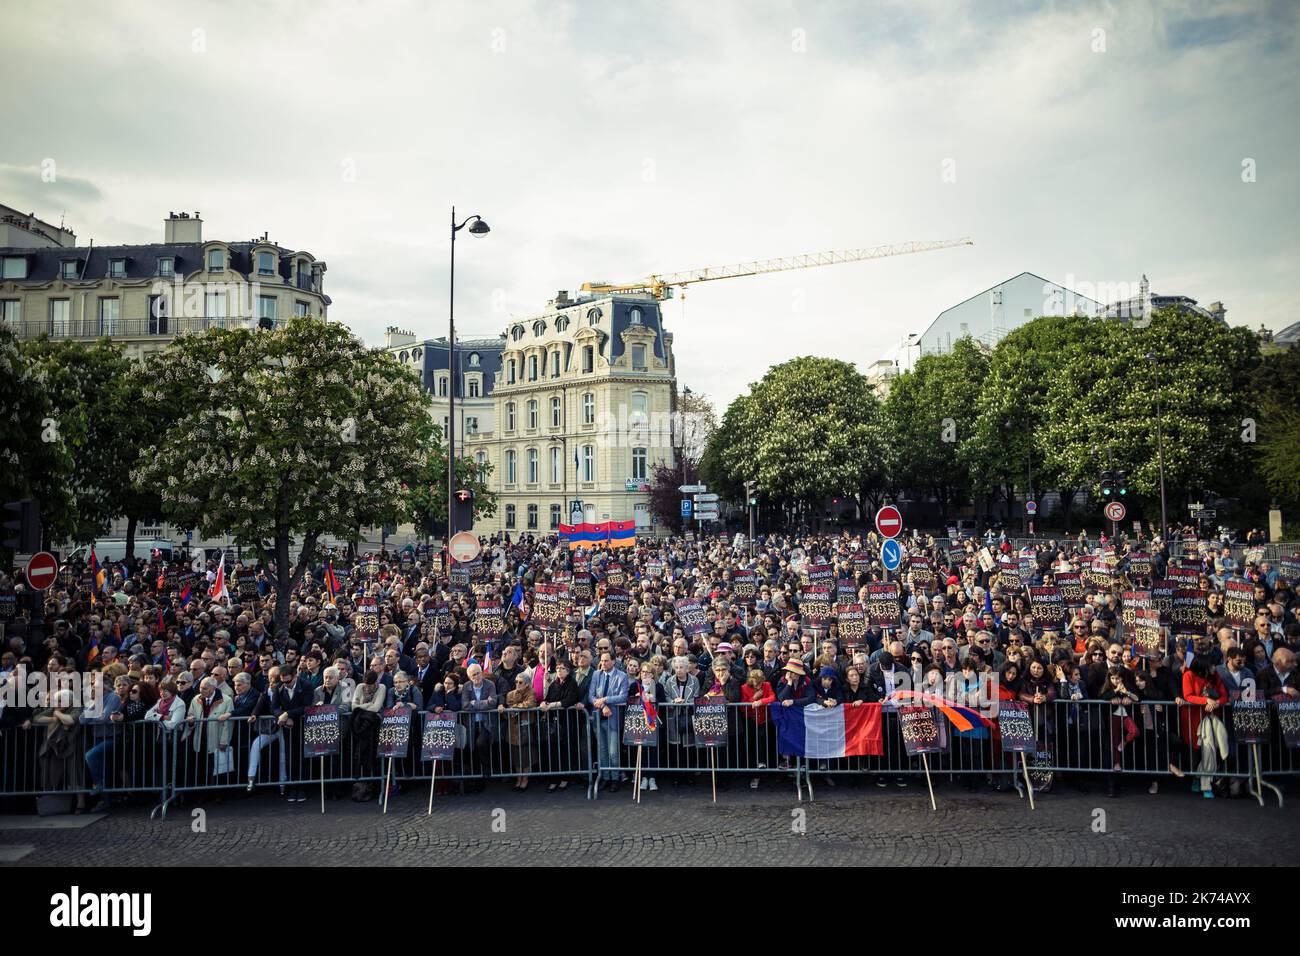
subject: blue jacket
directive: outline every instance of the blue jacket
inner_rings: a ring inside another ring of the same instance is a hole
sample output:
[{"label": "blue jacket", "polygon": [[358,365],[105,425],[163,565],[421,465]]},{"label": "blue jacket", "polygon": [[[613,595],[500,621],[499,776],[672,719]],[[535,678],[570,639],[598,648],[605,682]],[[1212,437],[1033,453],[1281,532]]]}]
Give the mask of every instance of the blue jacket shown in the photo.
[{"label": "blue jacket", "polygon": [[613,708],[626,704],[629,690],[629,683],[626,672],[616,667],[607,673],[599,668],[592,672],[587,701],[594,706],[594,700],[604,697],[607,705]]}]

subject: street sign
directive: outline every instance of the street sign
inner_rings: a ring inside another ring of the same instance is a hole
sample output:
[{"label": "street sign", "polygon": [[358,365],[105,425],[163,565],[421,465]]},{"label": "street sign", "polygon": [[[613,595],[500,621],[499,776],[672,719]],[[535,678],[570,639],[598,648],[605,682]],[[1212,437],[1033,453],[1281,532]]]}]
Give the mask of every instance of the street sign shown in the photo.
[{"label": "street sign", "polygon": [[1027,500],[1025,504],[1025,510],[1027,515],[1035,515],[1037,511],[1037,503],[1032,500]]},{"label": "street sign", "polygon": [[718,494],[714,493],[709,493],[707,494],[698,494],[694,495],[694,501],[698,504],[717,502],[719,498]]},{"label": "street sign", "polygon": [[688,498],[683,498],[681,502],[681,515],[686,518],[690,518],[692,514],[692,500]]},{"label": "street sign", "polygon": [[686,494],[702,493],[707,491],[707,486],[702,484],[694,484],[692,485],[685,485],[679,486],[679,492]]},{"label": "street sign", "polygon": [[1117,501],[1112,501],[1107,504],[1104,510],[1106,517],[1113,521],[1118,522],[1124,520],[1127,513],[1125,505],[1121,502]]},{"label": "street sign", "polygon": [[902,531],[902,517],[900,512],[894,505],[885,505],[879,509],[875,517],[875,525],[878,532],[886,538],[896,538]]},{"label": "street sign", "polygon": [[478,538],[471,533],[463,531],[453,535],[449,544],[449,551],[453,560],[462,563],[471,561],[478,557],[481,552],[481,548]]},{"label": "street sign", "polygon": [[719,512],[715,509],[699,509],[695,515],[696,519],[701,521],[710,520],[719,520]]},{"label": "street sign", "polygon": [[1199,502],[1188,505],[1189,509],[1192,513],[1199,511],[1204,510],[1204,503]]},{"label": "street sign", "polygon": [[57,561],[50,552],[41,551],[33,555],[26,564],[25,576],[28,583],[34,590],[43,591],[49,588],[55,581],[57,574]]},{"label": "street sign", "polygon": [[1204,520],[1217,517],[1217,511],[1213,509],[1203,509],[1193,513],[1192,517],[1199,520]]},{"label": "street sign", "polygon": [[897,540],[890,538],[883,542],[881,549],[881,563],[887,571],[894,571],[900,566],[903,555],[903,548]]}]

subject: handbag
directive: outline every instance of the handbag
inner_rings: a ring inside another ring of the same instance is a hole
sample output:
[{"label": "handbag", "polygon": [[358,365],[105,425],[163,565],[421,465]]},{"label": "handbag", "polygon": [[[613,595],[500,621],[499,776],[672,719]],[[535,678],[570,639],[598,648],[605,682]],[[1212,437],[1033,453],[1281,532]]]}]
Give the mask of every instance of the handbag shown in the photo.
[{"label": "handbag", "polygon": [[233,759],[234,753],[232,748],[227,746],[225,750],[218,750],[215,755],[214,768],[214,775],[221,775],[229,773],[233,770]]},{"label": "handbag", "polygon": [[1138,727],[1131,717],[1123,717],[1124,743],[1129,743],[1138,737],[1140,732]]}]

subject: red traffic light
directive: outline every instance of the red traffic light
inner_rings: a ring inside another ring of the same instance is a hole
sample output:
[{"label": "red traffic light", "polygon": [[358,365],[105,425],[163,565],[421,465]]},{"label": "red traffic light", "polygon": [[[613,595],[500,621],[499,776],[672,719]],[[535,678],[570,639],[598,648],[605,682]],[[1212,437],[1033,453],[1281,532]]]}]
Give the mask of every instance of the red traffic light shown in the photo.
[{"label": "red traffic light", "polygon": [[456,492],[456,497],[458,501],[463,503],[472,501],[473,495],[472,491],[463,489]]}]

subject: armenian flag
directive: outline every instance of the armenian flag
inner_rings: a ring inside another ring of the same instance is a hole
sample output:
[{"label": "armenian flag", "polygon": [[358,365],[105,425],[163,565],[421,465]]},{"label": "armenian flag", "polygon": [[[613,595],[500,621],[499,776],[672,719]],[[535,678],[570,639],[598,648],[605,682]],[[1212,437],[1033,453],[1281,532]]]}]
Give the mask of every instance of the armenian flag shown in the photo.
[{"label": "armenian flag", "polygon": [[90,602],[93,607],[97,602],[96,597],[99,585],[99,567],[94,545],[92,544],[90,555],[90,573],[91,579]]},{"label": "armenian flag", "polygon": [[324,575],[324,582],[329,595],[330,601],[333,602],[340,589],[332,568],[332,562],[327,559]]}]

